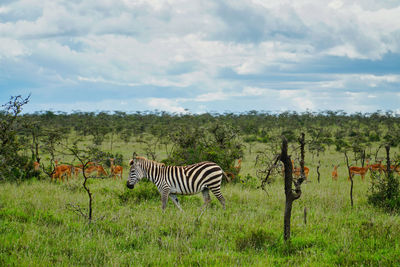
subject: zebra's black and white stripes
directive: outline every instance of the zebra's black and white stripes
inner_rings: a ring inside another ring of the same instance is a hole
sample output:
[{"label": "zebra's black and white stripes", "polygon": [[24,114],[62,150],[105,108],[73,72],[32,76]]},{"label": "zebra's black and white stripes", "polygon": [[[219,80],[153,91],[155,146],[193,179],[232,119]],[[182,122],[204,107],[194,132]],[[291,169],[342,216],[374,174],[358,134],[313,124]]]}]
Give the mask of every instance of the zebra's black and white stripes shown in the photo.
[{"label": "zebra's black and white stripes", "polygon": [[130,161],[130,170],[127,185],[128,188],[132,189],[137,182],[146,177],[156,185],[161,195],[162,207],[164,210],[169,196],[176,206],[181,210],[176,194],[191,195],[203,192],[203,196],[206,206],[210,201],[209,189],[213,193],[225,209],[225,200],[221,193],[220,188],[224,171],[216,163],[210,162],[202,162],[186,166],[167,166],[163,164],[140,157],[136,157]]}]

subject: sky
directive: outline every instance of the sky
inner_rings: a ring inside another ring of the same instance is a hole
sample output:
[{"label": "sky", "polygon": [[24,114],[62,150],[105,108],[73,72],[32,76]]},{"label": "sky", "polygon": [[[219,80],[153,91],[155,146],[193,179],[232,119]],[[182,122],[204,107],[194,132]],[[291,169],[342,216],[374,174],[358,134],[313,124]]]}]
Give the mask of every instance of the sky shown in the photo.
[{"label": "sky", "polygon": [[277,112],[288,111],[305,111],[342,110],[348,113],[392,110],[400,115],[400,1],[396,0],[238,0],[232,1],[212,0],[0,0],[0,104],[6,103],[11,96],[31,94],[30,101],[23,110],[30,113],[47,110],[68,112],[85,111],[165,111],[173,113],[244,112],[252,110]]}]

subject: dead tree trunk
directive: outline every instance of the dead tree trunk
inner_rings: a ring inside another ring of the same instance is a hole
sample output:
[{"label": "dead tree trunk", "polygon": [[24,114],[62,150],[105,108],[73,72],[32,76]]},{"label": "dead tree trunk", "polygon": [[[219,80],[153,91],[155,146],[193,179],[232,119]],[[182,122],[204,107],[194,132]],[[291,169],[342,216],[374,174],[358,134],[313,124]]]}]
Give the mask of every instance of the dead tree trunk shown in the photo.
[{"label": "dead tree trunk", "polygon": [[90,190],[86,185],[88,178],[85,173],[85,168],[87,165],[87,161],[84,165],[83,169],[82,167],[82,172],[84,177],[84,181],[83,186],[88,195],[89,199],[88,218],[90,224],[92,221],[92,207],[93,199],[92,194]]},{"label": "dead tree trunk", "polygon": [[353,178],[351,173],[350,170],[349,162],[348,157],[346,151],[344,153],[346,160],[347,167],[350,181],[351,182],[350,193],[351,206],[353,207]]},{"label": "dead tree trunk", "polygon": [[390,145],[386,145],[385,147],[386,151],[386,158],[387,164],[386,175],[388,183],[387,184],[388,188],[387,189],[387,199],[392,199],[394,198],[397,191],[398,191],[397,186],[398,188],[398,182],[395,181],[394,175],[391,164],[390,155]]},{"label": "dead tree trunk", "polygon": [[374,157],[376,163],[378,160],[378,155],[379,151],[382,147],[384,145],[380,145],[377,150],[376,149],[375,156]]},{"label": "dead tree trunk", "polygon": [[[302,156],[302,160],[300,161],[301,169],[301,174],[300,178],[295,181],[293,179],[292,172],[293,172],[292,168],[292,164],[290,156],[288,154],[288,144],[287,140],[284,136],[283,138],[280,159],[284,165],[284,169],[285,177],[284,186],[286,199],[285,203],[284,220],[284,240],[289,242],[290,238],[290,232],[291,234],[290,228],[292,205],[294,200],[298,199],[301,195],[301,185],[305,178],[304,171],[304,153]],[[301,140],[305,141],[304,140],[304,134],[303,132]],[[292,182],[295,186],[295,189],[292,188]]]},{"label": "dead tree trunk", "polygon": [[364,167],[366,154],[365,153],[365,149],[363,149],[361,155],[361,159],[362,167]]},{"label": "dead tree trunk", "polygon": [[305,143],[305,135],[306,134],[302,133],[300,138],[298,140],[300,144],[301,154],[300,164],[301,178],[302,176],[305,180],[305,174],[304,170],[305,160],[304,162],[305,154],[305,149],[304,151]]},{"label": "dead tree trunk", "polygon": [[387,168],[388,178],[391,173],[391,168],[390,153],[390,146],[388,145],[385,146],[386,152],[387,166]]},{"label": "dead tree trunk", "polygon": [[[300,163],[301,165],[301,174],[299,179],[294,180],[292,175],[293,171],[293,167],[291,159],[288,153],[288,143],[287,139],[283,135],[282,140],[281,153],[275,157],[274,163],[269,169],[266,176],[262,182],[261,187],[264,191],[265,186],[268,182],[269,177],[272,171],[276,167],[279,160],[283,163],[284,167],[284,187],[286,199],[285,201],[284,222],[284,241],[290,241],[291,214],[293,201],[299,198],[302,193],[301,189],[301,185],[305,179],[304,168],[304,132],[299,140],[301,147],[302,154]],[[294,184],[295,188],[292,188],[292,184]],[[306,215],[306,209],[305,211],[305,217]]]}]

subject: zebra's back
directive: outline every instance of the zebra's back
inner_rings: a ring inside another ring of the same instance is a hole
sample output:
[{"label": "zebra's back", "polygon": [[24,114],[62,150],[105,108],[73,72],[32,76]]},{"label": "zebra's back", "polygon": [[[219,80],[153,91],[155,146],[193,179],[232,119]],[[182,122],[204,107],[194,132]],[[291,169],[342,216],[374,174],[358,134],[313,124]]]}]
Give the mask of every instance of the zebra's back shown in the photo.
[{"label": "zebra's back", "polygon": [[215,163],[211,162],[202,162],[191,165],[185,166],[169,166],[172,168],[167,168],[168,175],[167,176],[167,180],[171,187],[171,193],[182,194],[187,195],[196,194],[202,191],[206,188],[210,189],[219,188],[221,184],[223,172],[220,166]]}]

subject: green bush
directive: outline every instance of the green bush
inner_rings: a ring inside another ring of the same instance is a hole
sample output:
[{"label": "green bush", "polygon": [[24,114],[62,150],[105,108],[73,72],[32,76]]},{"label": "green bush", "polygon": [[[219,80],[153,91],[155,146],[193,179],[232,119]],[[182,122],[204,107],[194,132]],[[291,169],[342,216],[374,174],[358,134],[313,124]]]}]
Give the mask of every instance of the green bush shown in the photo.
[{"label": "green bush", "polygon": [[371,181],[370,194],[368,197],[368,202],[374,205],[382,208],[391,212],[400,212],[400,192],[399,181],[392,172],[387,174],[381,173],[383,174],[377,173],[371,173]]},{"label": "green bush", "polygon": [[258,142],[263,143],[268,143],[270,139],[268,135],[264,135],[266,136],[258,137],[257,140]]},{"label": "green bush", "polygon": [[26,156],[22,155],[22,149],[24,148],[26,140],[23,136],[18,136],[18,132],[29,126],[23,124],[20,116],[19,115],[22,111],[22,106],[29,102],[29,96],[24,99],[20,96],[10,97],[10,101],[2,106],[5,109],[0,111],[0,180],[7,180],[18,181],[25,180],[32,177],[38,176],[38,173],[34,171],[33,165],[33,161]]},{"label": "green bush", "polygon": [[254,135],[249,135],[243,138],[244,142],[249,143],[257,141],[257,137]]},{"label": "green bush", "polygon": [[285,136],[289,143],[290,142],[296,142],[297,140],[296,133],[292,130],[285,130],[281,133],[281,135]]},{"label": "green bush", "polygon": [[160,199],[160,195],[157,189],[157,187],[146,179],[145,179],[136,184],[136,185],[134,189],[127,189],[123,192],[119,194],[118,193],[118,197],[122,203],[125,203],[129,201],[138,202],[140,202],[148,200],[158,200]]},{"label": "green bush", "polygon": [[182,128],[178,129],[169,136],[170,140],[174,145],[174,149],[169,157],[162,162],[169,165],[187,165],[205,161],[211,161],[217,163],[226,172],[238,173],[234,167],[235,160],[243,157],[243,147],[239,138],[239,131],[229,124],[220,122],[216,122],[206,127],[199,127],[195,126]]},{"label": "green bush", "polygon": [[234,183],[238,183],[239,182],[245,187],[253,188],[257,188],[259,185],[259,179],[256,178],[258,177],[254,177],[249,174],[247,174],[244,176],[238,175],[235,180],[233,180]]}]

